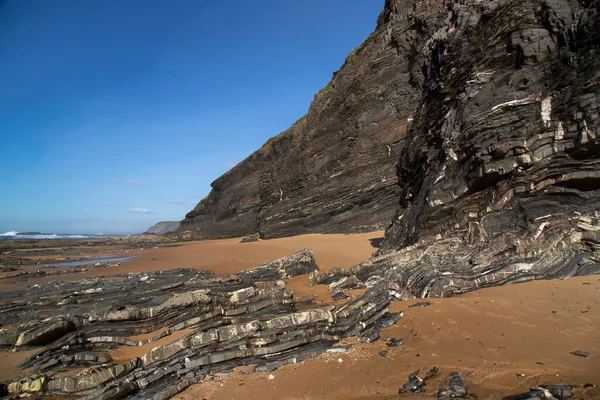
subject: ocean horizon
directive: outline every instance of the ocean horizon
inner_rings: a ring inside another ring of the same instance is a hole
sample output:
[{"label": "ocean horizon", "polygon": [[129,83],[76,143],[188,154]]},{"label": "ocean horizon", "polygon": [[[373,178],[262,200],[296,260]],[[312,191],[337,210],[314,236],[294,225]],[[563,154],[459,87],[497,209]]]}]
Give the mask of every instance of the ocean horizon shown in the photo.
[{"label": "ocean horizon", "polygon": [[80,240],[99,239],[116,237],[121,236],[129,236],[134,237],[140,234],[117,233],[109,234],[100,233],[98,234],[81,234],[65,233],[43,232],[30,232],[8,231],[0,234],[0,241],[15,240]]}]

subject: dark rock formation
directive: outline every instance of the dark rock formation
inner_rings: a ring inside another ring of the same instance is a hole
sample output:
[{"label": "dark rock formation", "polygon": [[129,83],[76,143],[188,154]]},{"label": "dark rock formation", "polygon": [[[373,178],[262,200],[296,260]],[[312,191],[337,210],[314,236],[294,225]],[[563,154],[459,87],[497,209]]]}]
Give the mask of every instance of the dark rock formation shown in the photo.
[{"label": "dark rock formation", "polygon": [[542,386],[530,387],[530,392],[518,395],[505,397],[504,400],[525,400],[554,399],[559,400],[568,399],[572,398],[572,394],[573,386],[564,385],[560,386],[554,385],[546,385]]},{"label": "dark rock formation", "polygon": [[[386,283],[402,296],[447,296],[486,286],[544,278],[562,278],[600,272],[600,63],[600,25],[598,0],[501,0],[432,2],[387,0],[374,33],[351,54],[328,86],[316,96],[307,116],[213,183],[213,191],[182,221],[189,237],[222,237],[260,232],[265,238],[310,232],[342,232],[377,228],[385,224],[393,207],[398,209],[375,258],[352,269],[352,274],[370,287]],[[398,161],[396,175],[390,172]]]},{"label": "dark rock formation", "polygon": [[427,381],[437,376],[439,370],[436,366],[430,370],[421,378],[419,375],[421,371],[419,369],[408,376],[409,380],[399,390],[400,394],[407,392],[420,393],[426,390]]},{"label": "dark rock formation", "polygon": [[380,16],[376,30],[348,56],[329,84],[316,95],[307,114],[286,131],[268,141],[257,151],[212,183],[212,191],[183,219],[180,231],[188,238],[217,238],[243,236],[258,232],[264,239],[308,233],[354,232],[381,229],[388,225],[397,208],[399,188],[397,184],[396,165],[403,148],[408,123],[418,104],[423,76],[418,60],[424,45],[448,13],[440,3],[419,11],[421,16],[410,19],[406,14],[414,5],[410,1],[388,4]]},{"label": "dark rock formation", "polygon": [[180,225],[180,221],[162,221],[157,223],[148,229],[145,233],[150,234],[156,234],[158,235],[170,232],[176,231]]},{"label": "dark rock formation", "polygon": [[440,388],[437,394],[437,400],[450,400],[454,398],[463,398],[467,396],[467,392],[468,388],[463,377],[458,373],[452,373],[448,378],[448,386]]},{"label": "dark rock formation", "polygon": [[[230,276],[217,276],[203,271],[182,269],[147,273],[131,273],[108,278],[94,278],[78,281],[57,281],[18,291],[0,293],[0,325],[14,328],[0,331],[0,344],[18,351],[45,345],[41,352],[25,361],[21,367],[27,371],[21,380],[0,384],[0,390],[7,389],[10,395],[85,397],[89,399],[167,399],[214,372],[225,371],[241,365],[257,365],[255,371],[269,371],[288,363],[295,363],[326,351],[341,352],[342,348],[331,348],[332,344],[345,337],[354,336],[362,337],[374,329],[380,330],[396,322],[403,314],[387,314],[392,292],[387,288],[373,289],[343,305],[297,310],[293,292],[285,291],[285,282],[280,279],[307,273],[318,268],[310,251],[303,251],[268,264]],[[142,346],[185,329],[190,332],[168,344],[156,347],[143,355],[126,362],[112,360],[108,350],[117,346]],[[153,337],[135,341],[131,336],[154,332]]]},{"label": "dark rock formation", "polygon": [[[427,42],[419,64],[424,74],[420,103],[401,153],[398,175],[401,190],[399,210],[375,258],[351,270],[362,281],[375,277],[398,285],[397,290],[405,295],[427,296],[447,296],[486,286],[544,278],[564,278],[600,272],[600,128],[600,22],[597,2],[561,0],[445,2],[449,17]],[[387,1],[388,7],[401,2]]]}]

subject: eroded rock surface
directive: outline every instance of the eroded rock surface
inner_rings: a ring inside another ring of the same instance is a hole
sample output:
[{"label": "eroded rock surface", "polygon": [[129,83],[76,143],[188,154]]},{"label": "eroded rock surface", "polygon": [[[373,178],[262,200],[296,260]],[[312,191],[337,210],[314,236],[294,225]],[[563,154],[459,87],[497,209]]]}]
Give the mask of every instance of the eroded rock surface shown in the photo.
[{"label": "eroded rock surface", "polygon": [[362,280],[377,279],[397,286],[397,291],[421,297],[449,296],[482,287],[542,278],[563,278],[600,272],[600,174],[600,47],[600,23],[597,1],[541,0],[510,1],[446,2],[448,16],[443,25],[427,41],[420,66],[424,73],[420,104],[405,140],[398,168],[398,179],[401,190],[399,211],[387,231],[377,257],[352,269],[353,274]]},{"label": "eroded rock surface", "polygon": [[[0,332],[0,344],[17,350],[30,349],[43,345],[40,352],[23,363],[21,367],[27,370],[23,379],[5,384],[10,395],[36,395],[83,397],[90,399],[167,399],[210,374],[243,365],[257,365],[256,371],[269,371],[287,363],[294,363],[324,352],[340,339],[351,336],[365,336],[373,329],[380,330],[396,322],[402,314],[387,314],[392,291],[386,288],[374,289],[340,306],[330,305],[300,310],[296,307],[297,301],[281,279],[311,272],[318,268],[310,251],[305,250],[266,265],[228,276],[218,276],[204,271],[181,269],[148,273],[132,273],[106,278],[92,278],[79,281],[58,281],[36,286],[27,290],[1,293],[0,324],[15,328]],[[138,347],[167,337],[185,329],[186,333],[170,343],[156,347],[127,361],[112,359],[109,350],[118,347]],[[145,339],[132,338],[141,334],[148,334]],[[337,347],[330,351],[344,351]]]},{"label": "eroded rock surface", "polygon": [[327,86],[316,95],[307,114],[286,131],[268,141],[257,151],[212,183],[212,191],[182,221],[180,237],[188,238],[217,238],[243,236],[259,232],[262,239],[310,233],[354,232],[381,229],[388,225],[397,208],[399,189],[397,183],[396,164],[403,148],[408,124],[418,104],[423,76],[419,60],[427,40],[441,25],[447,13],[441,2],[433,2],[410,18],[406,15],[414,6],[409,0],[387,3],[374,32],[350,54]]},{"label": "eroded rock surface", "polygon": [[[561,278],[600,272],[600,222],[600,26],[598,1],[568,0],[545,0],[421,1],[387,0],[374,33],[351,54],[328,86],[317,95],[307,116],[213,183],[213,191],[182,221],[187,237],[220,237],[256,233],[266,238],[311,232],[344,232],[388,226],[376,258],[352,269],[352,274],[368,287],[387,285],[403,296],[448,296],[481,287],[541,278]],[[391,209],[398,211],[389,225]],[[319,283],[320,275],[314,275],[312,283]]]}]

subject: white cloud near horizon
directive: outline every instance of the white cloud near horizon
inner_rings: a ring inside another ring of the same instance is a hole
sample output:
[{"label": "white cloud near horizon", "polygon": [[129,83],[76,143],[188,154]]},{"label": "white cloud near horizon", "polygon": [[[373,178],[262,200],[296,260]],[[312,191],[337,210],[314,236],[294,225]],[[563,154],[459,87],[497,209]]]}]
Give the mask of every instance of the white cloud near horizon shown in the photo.
[{"label": "white cloud near horizon", "polygon": [[145,182],[135,181],[130,180],[114,179],[110,179],[110,182],[123,184],[131,186],[150,186],[150,184]]},{"label": "white cloud near horizon", "polygon": [[151,213],[151,211],[145,208],[139,207],[134,207],[129,210],[129,211],[133,213]]},{"label": "white cloud near horizon", "polygon": [[199,202],[196,201],[186,200],[172,200],[174,201],[170,201],[169,204],[176,205],[195,205]]}]

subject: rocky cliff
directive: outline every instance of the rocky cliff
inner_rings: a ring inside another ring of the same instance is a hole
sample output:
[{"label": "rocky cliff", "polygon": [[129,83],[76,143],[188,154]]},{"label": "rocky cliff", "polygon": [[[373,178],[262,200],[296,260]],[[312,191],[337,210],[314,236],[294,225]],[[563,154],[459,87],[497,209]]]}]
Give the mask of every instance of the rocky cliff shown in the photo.
[{"label": "rocky cliff", "polygon": [[390,281],[408,294],[441,297],[483,286],[533,279],[600,272],[600,56],[599,1],[581,0],[408,1],[387,0],[374,33],[350,55],[331,83],[316,96],[308,115],[213,184],[213,192],[187,216],[183,227],[195,227],[202,236],[223,236],[259,231],[265,238],[309,232],[349,231],[378,228],[386,224],[393,209],[397,210],[376,258],[354,268],[353,273],[364,282]]},{"label": "rocky cliff", "polygon": [[423,51],[422,68],[424,75],[420,102],[411,128],[406,136],[398,168],[400,209],[387,231],[378,257],[352,269],[356,276],[373,284],[380,281],[390,282],[407,295],[428,296],[446,296],[485,286],[543,278],[560,278],[600,272],[600,59],[598,55],[600,40],[599,2],[559,0],[446,2],[448,14],[444,23],[429,39]]},{"label": "rocky cliff", "polygon": [[174,231],[178,229],[180,225],[180,221],[161,221],[147,229],[145,233],[150,234],[163,234]]},{"label": "rocky cliff", "polygon": [[419,103],[423,74],[419,60],[425,43],[443,22],[447,12],[442,4],[433,5],[426,10],[418,10],[412,18],[407,18],[407,10],[413,9],[410,2],[388,3],[379,18],[376,30],[348,56],[329,84],[316,95],[307,114],[286,131],[268,141],[260,149],[212,183],[212,191],[182,221],[181,231],[191,230],[194,238],[212,238],[240,236],[259,232],[263,238],[269,238],[316,232],[351,232],[380,229],[388,225],[397,209],[400,188],[397,181],[396,165],[404,147],[407,125]]},{"label": "rocky cliff", "polygon": [[348,57],[329,85],[316,96],[308,115],[213,184],[213,192],[188,215],[182,226],[196,228],[201,236],[240,235],[258,230],[265,238],[309,232],[349,231],[378,228],[388,223],[392,210],[397,210],[377,257],[353,269],[360,280],[396,282],[411,295],[449,295],[482,286],[545,277],[562,277],[599,271],[600,245],[600,100],[600,26],[598,1],[571,0],[421,1],[387,0],[374,33]]}]

